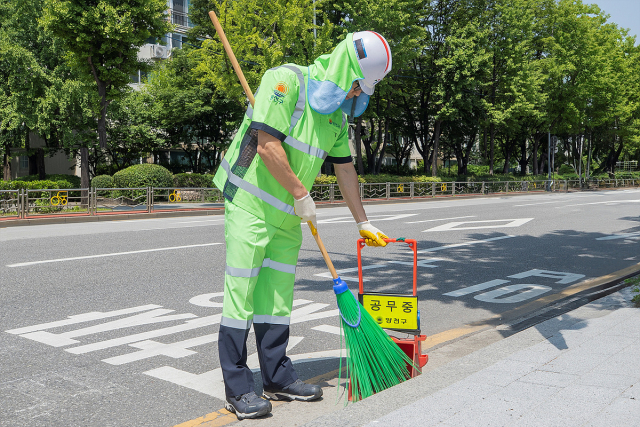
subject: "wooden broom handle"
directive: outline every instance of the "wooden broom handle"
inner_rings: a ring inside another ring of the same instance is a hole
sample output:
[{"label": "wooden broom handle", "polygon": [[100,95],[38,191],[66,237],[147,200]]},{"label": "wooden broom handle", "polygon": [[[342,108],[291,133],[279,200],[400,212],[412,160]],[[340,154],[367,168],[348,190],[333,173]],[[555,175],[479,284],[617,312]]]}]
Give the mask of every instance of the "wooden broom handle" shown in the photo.
[{"label": "wooden broom handle", "polygon": [[[238,63],[216,15],[214,11],[210,11],[209,14],[211,20],[222,42],[226,52],[238,77],[246,95],[253,108],[255,103],[255,99]],[[327,266],[333,278],[336,279],[339,277],[316,229],[311,221],[308,221],[308,225],[321,252]]]},{"label": "wooden broom handle", "polygon": [[334,280],[339,277],[328,254],[320,237],[316,229],[311,221],[307,222],[312,234],[315,239],[318,246],[321,252],[327,266]]},{"label": "wooden broom handle", "polygon": [[255,99],[251,90],[246,80],[238,63],[230,45],[227,39],[220,23],[214,11],[209,11],[209,15],[212,22],[223,44],[225,50],[239,79],[241,84],[248,99],[252,107],[253,107],[255,103]]}]

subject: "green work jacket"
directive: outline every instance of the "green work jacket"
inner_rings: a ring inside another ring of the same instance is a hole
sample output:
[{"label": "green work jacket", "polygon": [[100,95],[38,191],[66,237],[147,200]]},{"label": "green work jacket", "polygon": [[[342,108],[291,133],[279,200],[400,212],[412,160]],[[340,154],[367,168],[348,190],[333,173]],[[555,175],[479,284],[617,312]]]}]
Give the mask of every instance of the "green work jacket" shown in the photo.
[{"label": "green work jacket", "polygon": [[266,71],[255,97],[255,107],[248,109],[241,125],[214,178],[215,185],[222,190],[226,200],[279,228],[291,228],[300,225],[300,218],[295,215],[292,195],[279,184],[271,174],[257,152],[257,133],[261,130],[281,140],[292,170],[309,191],[325,160],[337,163],[347,163],[352,161],[348,140],[347,118],[340,108],[329,114],[319,114],[311,108],[308,101],[308,68],[288,64]]}]

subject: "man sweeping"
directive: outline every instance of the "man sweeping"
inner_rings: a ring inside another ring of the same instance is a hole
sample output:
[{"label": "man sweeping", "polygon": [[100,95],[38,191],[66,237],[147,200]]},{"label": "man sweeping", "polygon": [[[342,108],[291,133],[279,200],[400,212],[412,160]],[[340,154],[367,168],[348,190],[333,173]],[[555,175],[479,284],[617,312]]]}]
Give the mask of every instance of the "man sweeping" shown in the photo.
[{"label": "man sweeping", "polygon": [[[366,243],[373,246],[385,246],[386,235],[369,223],[360,199],[358,182],[348,143],[347,115],[357,117],[365,111],[376,84],[392,69],[390,46],[381,35],[371,31],[349,33],[331,54],[321,56],[307,67],[289,64],[274,68],[265,73],[255,97],[255,107],[249,109],[213,181],[225,196],[226,265],[223,309],[218,342],[226,396],[225,408],[241,419],[263,416],[271,411],[271,400],[314,400],[322,396],[322,388],[299,381],[291,361],[286,355],[296,267],[302,240],[301,222],[311,221],[316,226],[316,206],[309,192],[324,161],[333,162],[340,190]],[[255,332],[265,400],[255,394],[252,373],[248,367],[246,342],[252,323]]]}]

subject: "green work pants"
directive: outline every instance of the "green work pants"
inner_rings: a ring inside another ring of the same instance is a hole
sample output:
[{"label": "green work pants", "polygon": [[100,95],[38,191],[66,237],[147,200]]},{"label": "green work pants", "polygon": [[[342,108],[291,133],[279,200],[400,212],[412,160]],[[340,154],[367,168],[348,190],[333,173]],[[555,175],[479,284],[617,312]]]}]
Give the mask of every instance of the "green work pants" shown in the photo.
[{"label": "green work pants", "polygon": [[301,228],[281,229],[273,226],[227,201],[225,208],[226,265],[223,309],[219,337],[219,352],[227,396],[237,396],[253,391],[253,376],[246,364],[247,355],[246,340],[252,323],[254,327],[264,387],[272,389],[286,386],[297,379],[290,360],[286,355],[296,266],[302,239]]}]

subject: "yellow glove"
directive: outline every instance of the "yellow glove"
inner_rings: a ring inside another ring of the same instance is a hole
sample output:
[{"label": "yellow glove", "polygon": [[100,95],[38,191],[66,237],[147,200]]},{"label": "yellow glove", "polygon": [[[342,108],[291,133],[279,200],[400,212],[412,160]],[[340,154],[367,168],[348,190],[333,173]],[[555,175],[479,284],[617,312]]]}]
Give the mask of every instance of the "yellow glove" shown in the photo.
[{"label": "yellow glove", "polygon": [[383,247],[388,244],[382,239],[389,238],[387,236],[375,227],[371,225],[369,221],[365,221],[357,224],[359,231],[360,235],[365,239],[365,243],[369,246],[379,246]]}]

